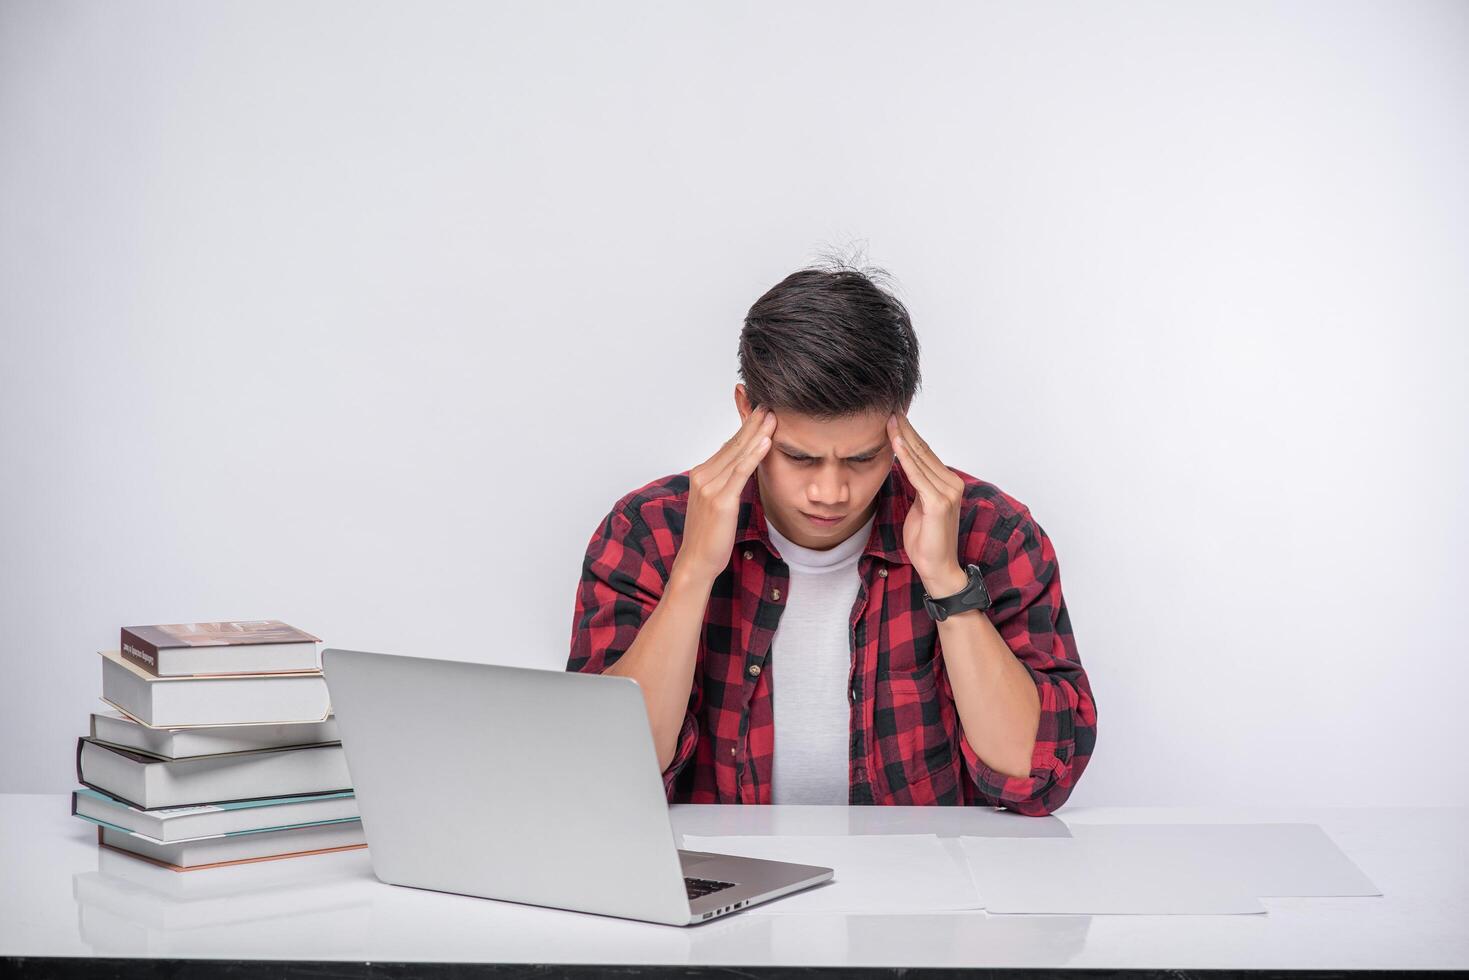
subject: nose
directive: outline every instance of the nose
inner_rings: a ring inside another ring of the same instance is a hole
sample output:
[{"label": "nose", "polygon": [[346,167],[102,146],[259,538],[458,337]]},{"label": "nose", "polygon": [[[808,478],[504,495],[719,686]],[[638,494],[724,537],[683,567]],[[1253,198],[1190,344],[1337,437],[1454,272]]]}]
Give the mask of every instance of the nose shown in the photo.
[{"label": "nose", "polygon": [[838,509],[845,506],[849,499],[849,488],[845,479],[839,474],[829,475],[824,471],[816,477],[808,488],[808,499],[813,506],[828,509]]}]

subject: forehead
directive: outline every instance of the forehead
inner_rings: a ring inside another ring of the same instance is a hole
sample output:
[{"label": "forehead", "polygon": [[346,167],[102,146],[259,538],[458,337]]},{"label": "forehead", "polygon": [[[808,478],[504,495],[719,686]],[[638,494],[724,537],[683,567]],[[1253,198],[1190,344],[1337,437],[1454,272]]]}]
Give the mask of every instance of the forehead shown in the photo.
[{"label": "forehead", "polygon": [[771,438],[774,445],[785,450],[817,456],[832,454],[842,457],[858,455],[887,446],[886,421],[888,413],[875,411],[837,419],[821,421],[797,413],[776,409],[776,430]]}]

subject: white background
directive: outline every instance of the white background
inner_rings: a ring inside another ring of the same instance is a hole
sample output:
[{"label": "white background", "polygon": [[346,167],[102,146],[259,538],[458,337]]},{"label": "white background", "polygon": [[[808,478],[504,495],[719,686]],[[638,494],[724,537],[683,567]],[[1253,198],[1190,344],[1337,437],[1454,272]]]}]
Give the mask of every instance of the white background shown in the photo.
[{"label": "white background", "polygon": [[1055,541],[1073,625],[1099,708],[1098,748],[1069,804],[1469,804],[1463,761],[1469,396],[1469,6],[1462,3],[684,4],[30,3],[0,5],[0,577],[1,792],[70,791],[75,739],[100,701],[99,657],[124,624],[279,617],[339,646],[564,669],[582,552],[615,498],[708,457],[734,429],[735,344],[744,312],[763,291],[829,246],[855,243],[897,279],[922,343],[924,383],[912,419],[943,460],[1020,498]]}]

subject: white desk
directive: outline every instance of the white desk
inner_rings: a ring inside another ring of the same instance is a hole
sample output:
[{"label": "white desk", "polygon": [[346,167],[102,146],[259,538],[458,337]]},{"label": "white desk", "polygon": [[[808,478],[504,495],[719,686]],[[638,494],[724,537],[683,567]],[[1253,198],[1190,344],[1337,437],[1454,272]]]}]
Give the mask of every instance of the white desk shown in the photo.
[{"label": "white desk", "polygon": [[370,963],[477,963],[493,974],[495,964],[639,964],[648,967],[745,966],[741,975],[781,975],[776,967],[871,966],[1169,970],[1436,970],[1469,968],[1469,808],[1064,808],[1052,817],[1034,818],[984,808],[673,805],[673,823],[679,834],[788,834],[893,833],[1067,835],[1067,824],[1165,822],[1305,822],[1319,824],[1383,891],[1383,897],[1263,899],[1267,914],[1206,916],[989,915],[981,911],[905,916],[736,914],[686,929],[384,885],[373,876],[365,850],[179,874],[97,848],[94,826],[69,815],[69,797],[59,795],[0,795],[0,956],[34,976],[103,975],[85,963],[19,962],[14,957],[128,958],[112,975],[164,976],[162,965],[135,958],[235,960],[230,976],[243,977],[267,961],[335,961],[332,976],[368,976]]}]

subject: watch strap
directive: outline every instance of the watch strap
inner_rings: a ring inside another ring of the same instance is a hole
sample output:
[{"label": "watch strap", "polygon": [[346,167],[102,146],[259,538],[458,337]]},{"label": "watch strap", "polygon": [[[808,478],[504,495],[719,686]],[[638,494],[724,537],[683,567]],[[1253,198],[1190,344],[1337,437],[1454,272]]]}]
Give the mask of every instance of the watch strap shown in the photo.
[{"label": "watch strap", "polygon": [[965,565],[968,581],[965,587],[953,595],[937,598],[932,597],[925,591],[923,595],[925,608],[935,621],[944,621],[948,616],[973,609],[982,610],[990,606],[990,599],[983,583],[982,572],[978,565],[972,564]]}]

